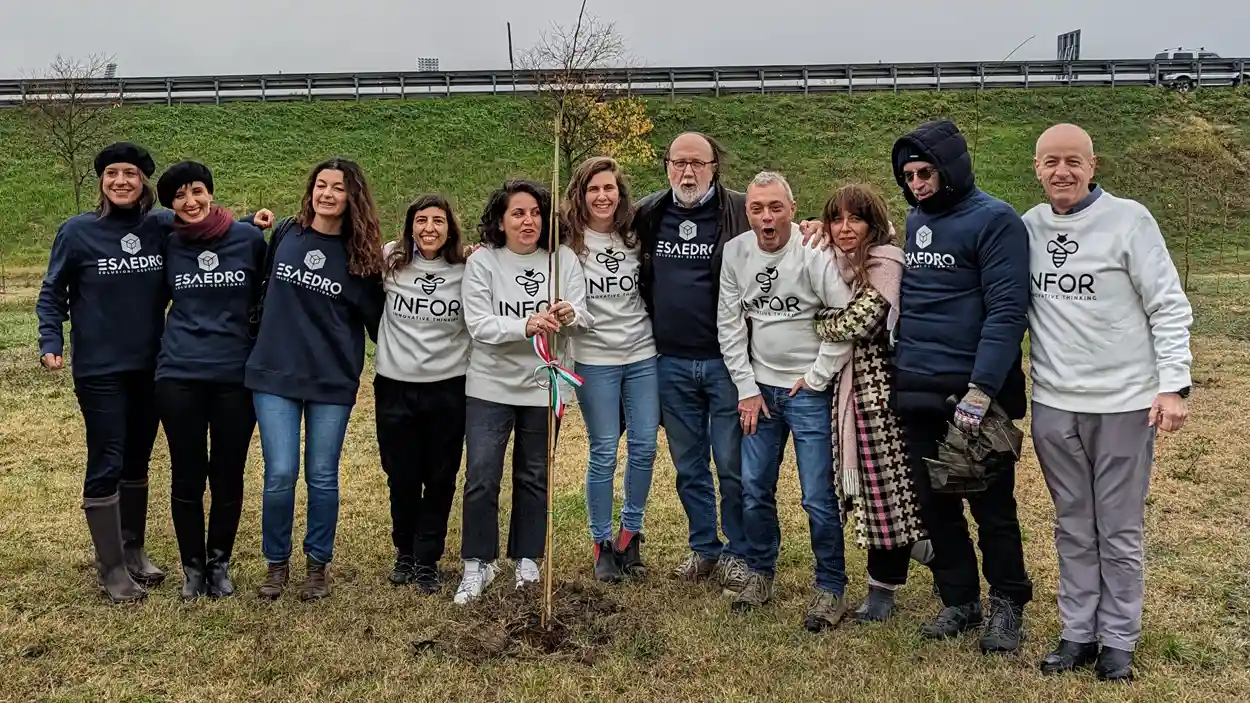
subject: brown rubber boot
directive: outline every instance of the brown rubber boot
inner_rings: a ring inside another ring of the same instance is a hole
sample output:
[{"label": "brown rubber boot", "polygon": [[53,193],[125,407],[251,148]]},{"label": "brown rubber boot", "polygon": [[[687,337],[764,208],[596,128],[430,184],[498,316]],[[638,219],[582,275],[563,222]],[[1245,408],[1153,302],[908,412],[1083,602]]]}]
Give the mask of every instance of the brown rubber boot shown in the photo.
[{"label": "brown rubber boot", "polygon": [[306,579],[301,589],[300,599],[305,601],[316,600],[328,597],[330,593],[328,580],[327,565],[316,561],[309,557],[307,561]]},{"label": "brown rubber boot", "polygon": [[118,494],[103,498],[84,498],[83,507],[96,554],[97,582],[113,603],[123,603],[141,600],[147,596],[146,590],[132,578],[126,567],[121,533]]},{"label": "brown rubber boot", "polygon": [[289,575],[289,561],[268,564],[267,576],[258,589],[258,594],[260,598],[268,600],[276,600],[281,596],[288,581]]}]

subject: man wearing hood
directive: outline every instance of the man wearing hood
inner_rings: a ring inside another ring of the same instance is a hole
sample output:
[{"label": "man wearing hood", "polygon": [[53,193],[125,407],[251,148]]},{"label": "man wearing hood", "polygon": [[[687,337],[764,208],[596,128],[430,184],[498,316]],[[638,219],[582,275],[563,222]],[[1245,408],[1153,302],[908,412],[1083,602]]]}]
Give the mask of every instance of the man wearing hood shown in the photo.
[{"label": "man wearing hood", "polygon": [[910,462],[920,490],[923,516],[936,555],[931,565],[944,608],[922,631],[929,638],[949,638],[983,623],[977,560],[964,515],[965,498],[977,523],[985,577],[990,586],[988,623],[980,643],[983,652],[1013,652],[1019,647],[1024,606],[1032,597],[1032,586],[1025,568],[1014,490],[1014,457],[1004,457],[982,491],[959,494],[932,492],[926,458],[934,459],[951,423],[964,434],[976,435],[991,403],[996,403],[1014,420],[1025,415],[1026,401],[1021,348],[1027,325],[1029,273],[1028,232],[1013,207],[976,187],[966,140],[952,121],[939,120],[926,123],[896,141],[891,155],[895,178],[912,208],[906,219],[906,270],[901,283],[901,306],[895,355],[896,375],[893,402],[904,430]]}]

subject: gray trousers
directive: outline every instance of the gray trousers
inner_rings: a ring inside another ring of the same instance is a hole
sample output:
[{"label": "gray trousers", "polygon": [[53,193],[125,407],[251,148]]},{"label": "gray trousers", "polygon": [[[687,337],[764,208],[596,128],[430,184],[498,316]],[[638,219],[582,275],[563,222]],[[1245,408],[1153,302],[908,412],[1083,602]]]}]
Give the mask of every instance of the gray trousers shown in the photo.
[{"label": "gray trousers", "polygon": [[1060,571],[1058,603],[1063,639],[1081,643],[1100,641],[1105,646],[1132,652],[1140,636],[1144,586],[1143,551],[1144,514],[1153,457],[1154,429],[1148,425],[1149,410],[1102,414],[1068,412],[1033,403],[1032,439],[1056,512],[1054,533]]}]

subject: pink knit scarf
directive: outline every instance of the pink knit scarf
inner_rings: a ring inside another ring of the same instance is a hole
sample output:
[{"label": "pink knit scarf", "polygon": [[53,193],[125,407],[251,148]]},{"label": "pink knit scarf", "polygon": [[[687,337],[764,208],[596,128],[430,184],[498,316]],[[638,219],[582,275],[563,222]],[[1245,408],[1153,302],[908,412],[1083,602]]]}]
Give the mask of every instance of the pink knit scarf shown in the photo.
[{"label": "pink knit scarf", "polygon": [[[859,491],[858,471],[859,457],[855,418],[856,414],[853,392],[855,370],[853,355],[841,372],[835,411],[837,418],[841,471],[844,495],[857,495]],[[883,296],[890,306],[886,323],[887,330],[893,330],[898,318],[901,279],[905,260],[903,250],[890,244],[869,248],[867,267],[867,284]],[[835,249],[835,258],[844,281],[850,283],[854,277],[854,270],[850,257]],[[849,480],[853,475],[857,480]]]}]

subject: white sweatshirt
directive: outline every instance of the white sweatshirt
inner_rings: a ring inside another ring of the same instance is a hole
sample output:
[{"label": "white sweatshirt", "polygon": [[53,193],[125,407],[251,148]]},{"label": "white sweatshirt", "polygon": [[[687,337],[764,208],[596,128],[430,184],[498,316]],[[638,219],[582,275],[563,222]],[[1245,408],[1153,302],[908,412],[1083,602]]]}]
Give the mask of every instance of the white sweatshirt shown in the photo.
[{"label": "white sweatshirt", "polygon": [[775,254],[762,251],[752,230],[739,235],[725,245],[719,291],[718,334],[722,353],[741,400],[761,393],[756,383],[789,389],[802,377],[810,389],[822,392],[851,356],[852,344],[822,342],[814,330],[814,316],[821,308],[847,306],[852,292],[839,274],[832,254],[803,246],[798,225],[793,225],[788,244]]},{"label": "white sweatshirt", "polygon": [[576,362],[594,365],[625,365],[651,358],[657,354],[650,320],[638,288],[641,265],[638,246],[626,249],[622,236],[605,234],[588,229],[583,233],[587,252],[579,255],[586,279],[586,306],[595,323],[594,328],[575,340],[574,349]]},{"label": "white sweatshirt", "polygon": [[[413,261],[394,275],[384,275],[383,283],[387,299],[386,308],[380,323],[375,364],[377,372],[384,377],[399,381],[425,383],[443,380],[465,374],[469,360],[470,337],[462,315],[461,290],[465,264],[451,265],[441,258],[430,261],[416,253]],[[391,241],[384,249],[384,257],[397,244]]]},{"label": "white sweatshirt", "polygon": [[1104,192],[1090,206],[1070,215],[1056,215],[1048,204],[1039,204],[1023,216],[1030,235],[1030,355],[1034,402],[1068,412],[1113,413],[1150,408],[1157,393],[1178,391],[1191,384],[1189,339],[1192,311],[1156,221],[1142,204]]},{"label": "white sweatshirt", "polygon": [[[549,253],[541,248],[528,255],[519,255],[504,247],[495,248],[486,246],[472,253],[466,265],[462,293],[465,318],[473,343],[466,383],[466,394],[471,397],[507,405],[546,407],[549,399],[548,392],[538,385],[538,379],[547,377],[534,371],[542,364],[526,334],[526,320],[530,315],[549,308],[548,295]],[[593,320],[585,308],[585,278],[578,258],[566,245],[559,246],[560,297],[570,303],[576,311],[575,322],[563,330],[577,336],[592,328]],[[560,362],[568,368],[572,361],[560,348]],[[570,390],[562,384],[562,396],[567,398]]]}]

